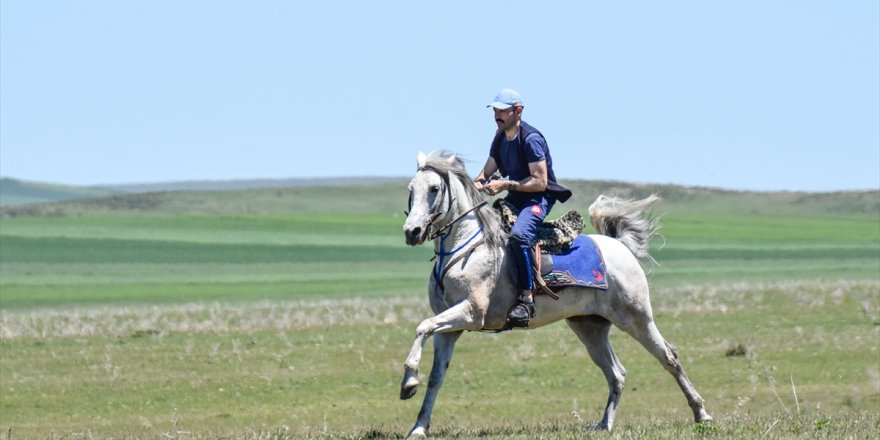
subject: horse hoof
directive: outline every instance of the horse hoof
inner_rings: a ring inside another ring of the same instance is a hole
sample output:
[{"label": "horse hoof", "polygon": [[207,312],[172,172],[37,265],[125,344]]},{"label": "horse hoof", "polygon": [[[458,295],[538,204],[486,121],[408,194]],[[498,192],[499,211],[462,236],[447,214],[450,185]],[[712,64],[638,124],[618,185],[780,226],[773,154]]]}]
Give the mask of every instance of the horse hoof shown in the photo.
[{"label": "horse hoof", "polygon": [[419,428],[413,428],[413,429],[409,434],[407,438],[408,440],[415,439],[423,439],[427,438],[427,434],[425,429],[421,427],[417,427]]},{"label": "horse hoof", "polygon": [[714,421],[714,418],[710,415],[704,411],[696,416],[695,419],[695,423],[710,423]]},{"label": "horse hoof", "polygon": [[411,398],[416,395],[417,390],[419,383],[418,379],[415,377],[411,377],[401,386],[400,399],[402,400],[406,400]]},{"label": "horse hoof", "polygon": [[405,388],[401,390],[400,397],[401,400],[407,400],[411,398],[416,395],[417,391],[417,390],[416,386],[412,388]]}]

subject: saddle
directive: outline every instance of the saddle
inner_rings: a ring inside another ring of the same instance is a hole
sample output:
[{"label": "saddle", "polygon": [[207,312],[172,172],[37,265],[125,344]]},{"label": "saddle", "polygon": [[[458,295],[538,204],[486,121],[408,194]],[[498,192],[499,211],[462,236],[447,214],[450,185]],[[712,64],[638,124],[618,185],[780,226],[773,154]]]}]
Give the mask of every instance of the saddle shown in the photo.
[{"label": "saddle", "polygon": [[[552,254],[559,254],[568,250],[584,228],[585,223],[581,215],[576,210],[571,210],[558,219],[547,222],[543,222],[538,226],[536,242],[532,250],[533,279],[535,280],[534,294],[545,294],[555,299],[560,298],[545,283],[543,277],[551,273],[553,266]],[[509,234],[517,218],[517,214],[512,206],[503,199],[496,199],[492,206],[500,213],[504,231]],[[510,268],[515,273],[515,267]]]},{"label": "saddle", "polygon": [[[541,252],[545,254],[554,254],[566,251],[583,230],[585,226],[584,218],[576,211],[572,210],[558,219],[540,224],[537,231],[537,242],[540,246]],[[509,233],[517,218],[517,214],[512,206],[503,199],[496,199],[492,206],[500,213],[502,220],[502,227],[506,233]]]}]

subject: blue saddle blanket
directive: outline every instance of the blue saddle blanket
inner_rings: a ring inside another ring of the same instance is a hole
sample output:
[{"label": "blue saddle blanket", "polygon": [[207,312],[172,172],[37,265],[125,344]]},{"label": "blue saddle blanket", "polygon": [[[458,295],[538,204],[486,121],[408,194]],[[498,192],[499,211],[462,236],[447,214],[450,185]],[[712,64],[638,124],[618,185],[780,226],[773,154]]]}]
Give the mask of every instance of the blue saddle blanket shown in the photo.
[{"label": "blue saddle blanket", "polygon": [[608,289],[605,263],[602,255],[592,238],[585,235],[579,235],[565,253],[552,254],[553,266],[551,272],[542,277],[548,287],[557,288],[576,286],[604,290]]}]

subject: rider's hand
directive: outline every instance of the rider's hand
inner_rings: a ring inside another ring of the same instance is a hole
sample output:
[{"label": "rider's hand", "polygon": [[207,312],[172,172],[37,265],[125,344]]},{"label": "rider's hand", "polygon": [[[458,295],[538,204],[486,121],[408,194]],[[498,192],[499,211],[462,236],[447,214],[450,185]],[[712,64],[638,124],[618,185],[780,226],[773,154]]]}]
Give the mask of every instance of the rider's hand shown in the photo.
[{"label": "rider's hand", "polygon": [[509,182],[505,180],[494,180],[487,183],[484,187],[489,195],[495,195],[507,189],[509,184]]}]

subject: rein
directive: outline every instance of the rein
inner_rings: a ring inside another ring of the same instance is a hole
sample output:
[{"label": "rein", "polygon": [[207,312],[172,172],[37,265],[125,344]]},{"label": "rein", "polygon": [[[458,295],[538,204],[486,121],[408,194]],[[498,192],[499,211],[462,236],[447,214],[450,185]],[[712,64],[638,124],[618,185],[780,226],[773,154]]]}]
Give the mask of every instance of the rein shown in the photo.
[{"label": "rein", "polygon": [[[443,252],[444,242],[452,228],[455,224],[474,211],[487,204],[488,200],[484,200],[458,215],[441,228],[429,235],[428,239],[432,241],[440,237],[439,251],[435,251],[435,257],[431,259],[437,259],[433,272],[434,279],[441,293],[444,292],[443,279],[453,265],[473,252],[478,247],[485,242],[485,235],[473,244],[468,252],[462,253],[451,259],[448,263],[444,264],[445,258],[454,255],[469,246],[477,236],[481,235],[483,231],[482,225],[467,241],[450,252]],[[418,171],[431,171],[439,175],[443,180],[446,187],[447,199],[447,212],[451,211],[453,199],[448,175],[431,166],[422,166]],[[443,213],[435,206],[430,209],[431,217],[427,223],[426,228],[430,228],[433,224]]]},{"label": "rein", "polygon": [[[472,212],[488,203],[488,201],[484,200],[473,207],[465,211],[454,219],[448,223],[442,228],[430,235],[428,239],[433,240],[439,236],[444,234],[443,230],[444,231],[450,229],[453,225]],[[479,230],[482,231],[482,226]]]}]

